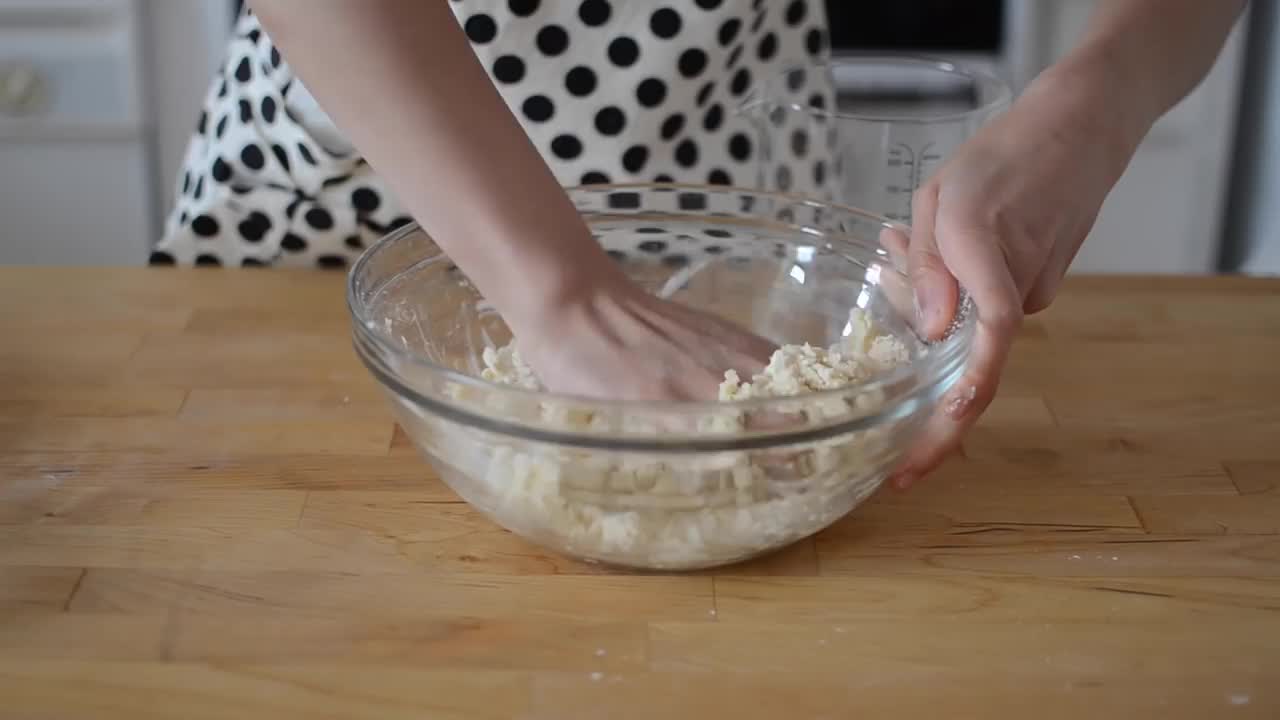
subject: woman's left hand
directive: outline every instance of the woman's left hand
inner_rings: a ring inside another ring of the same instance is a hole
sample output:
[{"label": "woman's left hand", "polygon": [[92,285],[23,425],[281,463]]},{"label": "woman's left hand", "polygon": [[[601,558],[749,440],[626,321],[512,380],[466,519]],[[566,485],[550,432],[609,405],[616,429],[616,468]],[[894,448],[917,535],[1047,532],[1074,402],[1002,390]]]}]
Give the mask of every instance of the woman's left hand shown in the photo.
[{"label": "woman's left hand", "polygon": [[962,146],[915,195],[907,265],[915,293],[917,320],[925,335],[933,338],[944,333],[956,311],[960,287],[968,293],[977,308],[977,331],[964,376],[947,394],[918,444],[904,458],[891,482],[903,490],[959,449],[962,438],[993,399],[1011,345],[1025,315],[1045,309],[1054,298],[1064,274],[1090,230],[1107,194],[1123,172],[1138,140],[1122,125],[1123,109],[1102,99],[1085,80],[1074,76],[1063,78],[1046,73],[1007,111]]}]

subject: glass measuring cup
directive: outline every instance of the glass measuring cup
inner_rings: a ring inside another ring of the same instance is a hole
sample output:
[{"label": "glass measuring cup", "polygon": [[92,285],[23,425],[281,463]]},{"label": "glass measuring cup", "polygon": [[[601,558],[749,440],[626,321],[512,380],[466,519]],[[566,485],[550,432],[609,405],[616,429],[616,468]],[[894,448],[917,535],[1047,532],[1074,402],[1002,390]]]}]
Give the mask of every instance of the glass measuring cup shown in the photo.
[{"label": "glass measuring cup", "polygon": [[792,67],[765,80],[738,110],[750,120],[757,133],[758,161],[757,186],[764,190],[798,193],[867,210],[901,222],[911,222],[912,194],[978,128],[1008,107],[1012,93],[1006,84],[992,76],[944,61],[898,56],[863,56],[833,60],[827,64]]}]

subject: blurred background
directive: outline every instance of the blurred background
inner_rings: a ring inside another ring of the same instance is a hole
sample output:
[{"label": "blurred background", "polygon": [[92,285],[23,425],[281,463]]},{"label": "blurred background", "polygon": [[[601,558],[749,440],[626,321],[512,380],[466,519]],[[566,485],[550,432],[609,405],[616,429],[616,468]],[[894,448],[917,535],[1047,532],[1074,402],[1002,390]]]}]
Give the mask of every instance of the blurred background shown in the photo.
[{"label": "blurred background", "polygon": [[[0,264],[144,264],[175,190],[174,179],[211,75],[218,70],[239,0],[0,0]],[[1280,272],[1280,21],[1274,0],[1254,0],[1206,82],[1154,127],[1109,201],[1073,269],[1077,272],[1135,273]],[[1097,0],[828,0],[834,53],[889,51],[940,57],[984,68],[1006,79],[1017,90],[1074,44]]]}]

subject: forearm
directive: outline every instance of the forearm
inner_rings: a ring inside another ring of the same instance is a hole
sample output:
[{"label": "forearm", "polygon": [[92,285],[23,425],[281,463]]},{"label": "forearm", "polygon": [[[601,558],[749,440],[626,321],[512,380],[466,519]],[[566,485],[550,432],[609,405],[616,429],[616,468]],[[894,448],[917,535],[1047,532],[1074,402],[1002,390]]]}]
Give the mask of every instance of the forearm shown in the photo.
[{"label": "forearm", "polygon": [[496,91],[444,0],[255,0],[252,4],[268,31],[329,115],[435,239],[487,297],[506,313],[536,310],[534,298],[548,300],[567,291],[593,262],[610,265],[589,235],[561,188]]},{"label": "forearm", "polygon": [[1126,126],[1124,130],[1136,144],[1155,121],[1190,92],[1208,73],[1247,0],[1101,0],[1083,39],[1065,58],[1046,73],[1050,81],[1070,83],[1074,80],[1092,85],[1090,92],[1109,105],[1099,110],[1113,115]]}]

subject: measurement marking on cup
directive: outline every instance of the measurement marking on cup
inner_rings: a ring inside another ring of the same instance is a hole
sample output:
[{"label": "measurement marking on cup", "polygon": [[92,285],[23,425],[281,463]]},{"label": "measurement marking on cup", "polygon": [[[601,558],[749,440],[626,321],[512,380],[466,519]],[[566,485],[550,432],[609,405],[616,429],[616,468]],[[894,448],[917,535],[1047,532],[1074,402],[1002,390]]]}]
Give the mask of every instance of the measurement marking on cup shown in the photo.
[{"label": "measurement marking on cup", "polygon": [[926,167],[930,169],[942,159],[942,155],[934,150],[934,142],[929,142],[918,150],[905,143],[897,143],[889,148],[886,166],[890,169],[904,169],[906,174],[895,182],[886,184],[884,188],[889,198],[890,203],[899,204],[898,209],[885,213],[889,219],[901,222],[910,222],[912,215],[912,206],[913,194],[923,183],[924,178],[928,175]]}]

